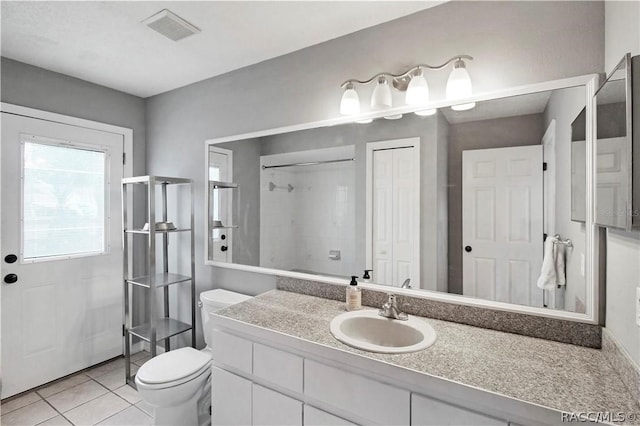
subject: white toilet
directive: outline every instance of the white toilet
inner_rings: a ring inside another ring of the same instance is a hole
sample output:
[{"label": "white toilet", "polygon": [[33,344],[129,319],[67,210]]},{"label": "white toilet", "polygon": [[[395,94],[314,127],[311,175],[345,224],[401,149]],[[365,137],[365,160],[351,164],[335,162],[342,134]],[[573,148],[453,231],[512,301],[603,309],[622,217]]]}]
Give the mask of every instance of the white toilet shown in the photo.
[{"label": "white toilet", "polygon": [[191,426],[210,424],[211,367],[212,357],[209,324],[209,313],[252,298],[249,296],[221,289],[217,289],[200,293],[200,305],[206,348],[201,351],[188,347],[177,349],[158,355],[142,365],[135,376],[135,381],[139,394],[145,402],[154,407],[154,425],[180,425]]}]

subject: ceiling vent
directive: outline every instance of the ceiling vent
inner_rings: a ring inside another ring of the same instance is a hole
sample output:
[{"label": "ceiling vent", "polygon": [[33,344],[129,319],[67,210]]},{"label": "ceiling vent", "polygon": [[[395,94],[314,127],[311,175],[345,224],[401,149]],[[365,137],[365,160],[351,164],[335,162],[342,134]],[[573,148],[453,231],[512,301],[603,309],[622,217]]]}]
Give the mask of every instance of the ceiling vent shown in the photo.
[{"label": "ceiling vent", "polygon": [[142,21],[142,23],[166,37],[174,41],[180,40],[197,33],[202,32],[198,28],[188,22],[167,9],[165,9]]}]

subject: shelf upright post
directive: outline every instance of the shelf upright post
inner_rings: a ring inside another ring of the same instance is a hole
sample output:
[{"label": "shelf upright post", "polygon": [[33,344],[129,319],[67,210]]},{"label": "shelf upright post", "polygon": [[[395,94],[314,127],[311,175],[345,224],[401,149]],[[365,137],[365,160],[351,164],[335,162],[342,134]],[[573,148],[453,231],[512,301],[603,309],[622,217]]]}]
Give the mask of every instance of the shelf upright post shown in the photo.
[{"label": "shelf upright post", "polygon": [[155,205],[155,177],[150,176],[147,187],[148,195],[148,218],[149,222],[148,247],[148,263],[149,285],[150,297],[148,298],[149,302],[150,328],[150,350],[152,358],[156,356],[156,333],[155,302],[156,278],[156,263],[155,259],[156,253],[156,228]]},{"label": "shelf upright post", "polygon": [[131,375],[130,358],[131,349],[130,346],[130,337],[128,330],[131,324],[131,320],[129,310],[129,286],[127,281],[129,277],[128,256],[128,240],[127,227],[128,223],[127,200],[127,186],[123,181],[121,194],[122,198],[122,224],[123,236],[122,240],[123,246],[123,299],[124,297],[123,322],[122,326],[125,349],[125,374],[126,382],[129,383]]},{"label": "shelf upright post", "polygon": [[[168,182],[165,181],[161,183],[162,207],[162,220],[165,224],[168,220],[167,211],[167,188]],[[168,238],[169,236],[167,232],[162,233],[163,243],[163,270],[165,274],[168,274]],[[164,302],[164,317],[169,319],[169,287],[165,285],[163,290]],[[168,337],[164,340],[165,351],[170,351],[170,338]]]},{"label": "shelf upright post", "polygon": [[194,349],[196,346],[196,310],[195,277],[195,238],[194,231],[195,233],[194,212],[194,186],[192,182],[189,186],[190,190],[190,200],[191,208],[190,217],[191,251],[191,316],[192,320],[191,339],[191,345]]}]

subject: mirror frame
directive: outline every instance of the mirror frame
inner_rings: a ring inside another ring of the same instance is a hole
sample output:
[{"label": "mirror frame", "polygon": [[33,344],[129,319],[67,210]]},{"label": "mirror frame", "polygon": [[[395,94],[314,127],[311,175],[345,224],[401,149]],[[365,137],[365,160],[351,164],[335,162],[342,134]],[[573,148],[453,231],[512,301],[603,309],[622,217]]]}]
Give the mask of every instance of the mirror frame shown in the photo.
[{"label": "mirror frame", "polygon": [[210,139],[205,141],[205,178],[204,229],[205,233],[204,256],[205,265],[248,272],[343,285],[347,286],[350,280],[331,277],[254,266],[213,261],[208,260],[209,254],[206,239],[209,228],[207,223],[209,199],[208,183],[209,179],[208,170],[209,147],[223,143],[311,129],[352,123],[358,120],[381,118],[388,115],[413,113],[417,110],[449,107],[456,104],[485,101],[539,92],[555,90],[578,86],[585,86],[586,124],[586,192],[585,255],[586,314],[492,301],[453,294],[428,290],[403,289],[374,283],[359,283],[362,288],[404,295],[416,298],[524,314],[598,325],[603,317],[604,308],[600,306],[601,285],[600,285],[598,229],[594,222],[595,208],[595,184],[595,125],[594,121],[595,105],[594,95],[600,79],[598,73],[580,76],[526,85],[479,94],[453,102],[449,100],[435,101],[419,108],[404,106],[391,108],[380,112],[368,112],[356,116],[342,117],[287,126]]}]

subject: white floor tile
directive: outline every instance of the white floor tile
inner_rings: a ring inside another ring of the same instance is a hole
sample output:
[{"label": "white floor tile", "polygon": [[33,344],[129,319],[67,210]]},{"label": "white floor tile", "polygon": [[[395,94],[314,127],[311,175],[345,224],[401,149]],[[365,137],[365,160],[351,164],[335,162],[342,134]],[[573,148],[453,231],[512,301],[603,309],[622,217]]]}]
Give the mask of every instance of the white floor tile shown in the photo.
[{"label": "white floor tile", "polygon": [[132,404],[136,404],[142,400],[137,390],[128,385],[124,385],[114,390],[116,394],[127,401]]},{"label": "white floor tile", "polygon": [[124,369],[115,369],[110,372],[95,378],[95,380],[112,391],[120,387],[126,383]]},{"label": "white floor tile", "polygon": [[125,363],[123,357],[119,357],[119,358],[97,367],[92,368],[85,373],[92,378],[96,378],[100,376],[108,373],[116,369],[124,368]]},{"label": "white floor tile", "polygon": [[141,410],[134,406],[132,406],[114,415],[99,423],[99,425],[110,426],[151,426],[153,423],[153,418]]},{"label": "white floor tile", "polygon": [[59,411],[63,413],[76,407],[86,402],[96,398],[108,392],[109,391],[99,384],[93,381],[89,381],[55,394],[45,399],[54,407]]},{"label": "white floor tile", "polygon": [[33,426],[58,415],[58,413],[48,404],[42,400],[36,402],[13,411],[7,414],[3,414],[0,418],[0,423],[4,426]]},{"label": "white floor tile", "polygon": [[76,426],[87,425],[93,425],[125,409],[131,405],[111,392],[92,400],[69,411],[63,414]]},{"label": "white floor tile", "polygon": [[142,401],[134,405],[143,411],[150,416],[154,417],[154,412],[153,407],[148,404],[144,401]]},{"label": "white floor tile", "polygon": [[150,353],[146,351],[141,351],[136,353],[131,356],[131,361],[133,362],[137,362],[141,360],[146,360],[150,359]]},{"label": "white floor tile", "polygon": [[52,418],[44,422],[39,424],[38,426],[74,426],[70,422],[61,415]]},{"label": "white floor tile", "polygon": [[72,387],[90,380],[88,376],[83,373],[80,373],[73,376],[69,377],[65,379],[51,384],[37,391],[41,397],[46,398],[52,395]]},{"label": "white floor tile", "polygon": [[3,415],[25,406],[33,403],[41,399],[35,392],[31,392],[12,399],[6,402],[2,402],[0,408]]}]

